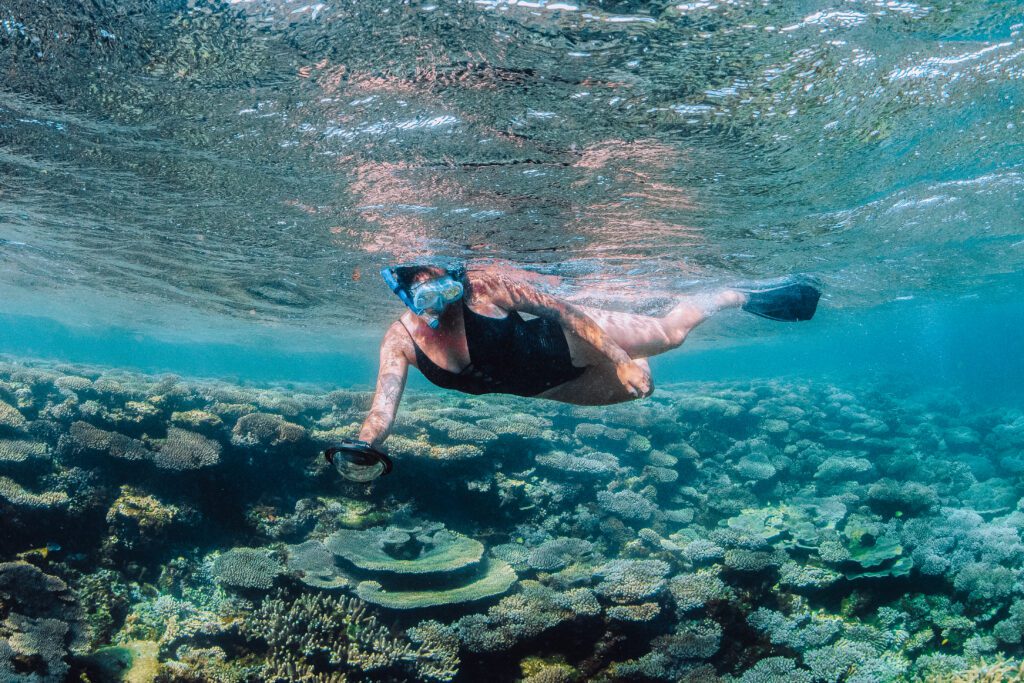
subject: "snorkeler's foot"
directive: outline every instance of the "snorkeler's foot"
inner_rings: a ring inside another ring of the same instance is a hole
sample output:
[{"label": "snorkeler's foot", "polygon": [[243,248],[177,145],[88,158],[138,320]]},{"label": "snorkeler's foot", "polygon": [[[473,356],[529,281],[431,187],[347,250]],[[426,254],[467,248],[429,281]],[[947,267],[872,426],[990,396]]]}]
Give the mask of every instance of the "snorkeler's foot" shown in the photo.
[{"label": "snorkeler's foot", "polygon": [[818,284],[810,277],[798,275],[748,288],[742,287],[736,289],[747,295],[747,301],[742,305],[742,309],[759,316],[778,321],[805,321],[813,318],[821,294]]}]

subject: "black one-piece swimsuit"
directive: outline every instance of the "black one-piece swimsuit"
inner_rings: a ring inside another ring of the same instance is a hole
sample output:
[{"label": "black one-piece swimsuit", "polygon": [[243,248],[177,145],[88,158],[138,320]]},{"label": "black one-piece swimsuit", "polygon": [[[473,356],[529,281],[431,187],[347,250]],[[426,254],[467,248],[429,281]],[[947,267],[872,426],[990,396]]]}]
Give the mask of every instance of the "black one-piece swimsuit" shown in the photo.
[{"label": "black one-piece swimsuit", "polygon": [[437,365],[414,343],[418,368],[429,381],[438,386],[471,394],[504,393],[522,396],[533,396],[580,376],[586,368],[574,366],[563,330],[557,322],[541,318],[525,320],[513,310],[504,318],[494,318],[476,313],[470,309],[463,298],[462,310],[470,364],[457,374]]}]

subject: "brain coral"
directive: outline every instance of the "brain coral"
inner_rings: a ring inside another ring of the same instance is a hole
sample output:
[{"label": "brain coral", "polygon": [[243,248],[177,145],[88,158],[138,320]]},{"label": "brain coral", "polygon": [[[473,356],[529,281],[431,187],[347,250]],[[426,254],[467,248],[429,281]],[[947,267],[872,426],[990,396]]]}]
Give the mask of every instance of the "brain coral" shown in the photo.
[{"label": "brain coral", "polygon": [[217,582],[229,586],[267,590],[271,588],[276,578],[282,571],[281,564],[264,549],[241,547],[232,549],[218,556],[213,564],[213,575]]},{"label": "brain coral", "polygon": [[220,460],[221,449],[220,444],[199,434],[171,426],[168,431],[166,440],[154,456],[153,461],[159,468],[179,471],[194,470],[218,464]]}]

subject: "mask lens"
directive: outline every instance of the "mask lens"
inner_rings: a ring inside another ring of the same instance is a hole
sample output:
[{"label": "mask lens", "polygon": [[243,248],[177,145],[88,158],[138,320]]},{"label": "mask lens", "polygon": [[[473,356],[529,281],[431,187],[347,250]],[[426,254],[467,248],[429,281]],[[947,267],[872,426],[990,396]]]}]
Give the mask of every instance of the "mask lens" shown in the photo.
[{"label": "mask lens", "polygon": [[413,301],[416,307],[422,310],[433,308],[438,308],[442,297],[440,293],[433,287],[428,284],[417,289],[413,294]]},{"label": "mask lens", "polygon": [[341,476],[351,481],[361,483],[365,483],[377,478],[383,473],[384,467],[383,463],[378,461],[372,464],[366,465],[353,462],[346,455],[339,453],[334,456],[334,461],[335,467]]},{"label": "mask lens", "polygon": [[365,483],[391,471],[390,462],[386,456],[360,442],[344,442],[342,446],[330,448],[325,451],[325,457],[333,465],[340,475],[349,480],[360,483]]}]

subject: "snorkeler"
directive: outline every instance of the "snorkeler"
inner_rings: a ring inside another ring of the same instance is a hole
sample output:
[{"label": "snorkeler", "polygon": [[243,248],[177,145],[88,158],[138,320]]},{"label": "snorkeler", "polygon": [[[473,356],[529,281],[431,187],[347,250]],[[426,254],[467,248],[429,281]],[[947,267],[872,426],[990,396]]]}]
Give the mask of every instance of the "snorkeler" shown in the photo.
[{"label": "snorkeler", "polygon": [[[356,440],[347,440],[325,452],[325,456],[348,479],[365,482],[390,471],[393,464],[380,449],[395,418],[411,364],[435,385],[471,394],[504,393],[581,405],[607,405],[649,396],[654,389],[647,358],[679,347],[695,327],[720,310],[736,307],[773,320],[789,321],[808,320],[813,316],[821,293],[809,278],[793,277],[758,288],[726,289],[685,298],[662,318],[607,311],[566,302],[542,292],[505,269],[413,264],[384,268],[382,277],[409,309],[387,330],[380,349],[380,368],[371,409]],[[535,316],[525,321],[520,312]]]}]

